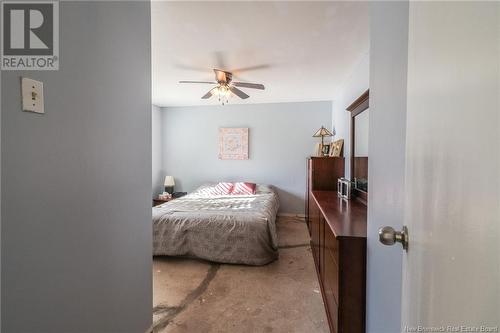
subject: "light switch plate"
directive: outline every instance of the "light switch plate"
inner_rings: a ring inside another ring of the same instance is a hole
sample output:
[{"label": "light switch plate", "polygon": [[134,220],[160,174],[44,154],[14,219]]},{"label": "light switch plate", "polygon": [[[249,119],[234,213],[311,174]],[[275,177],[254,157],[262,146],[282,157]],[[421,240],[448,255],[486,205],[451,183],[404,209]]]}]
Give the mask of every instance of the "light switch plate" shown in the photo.
[{"label": "light switch plate", "polygon": [[24,111],[39,113],[44,114],[44,105],[43,86],[42,82],[27,78],[22,77],[21,81],[22,97],[22,107]]}]

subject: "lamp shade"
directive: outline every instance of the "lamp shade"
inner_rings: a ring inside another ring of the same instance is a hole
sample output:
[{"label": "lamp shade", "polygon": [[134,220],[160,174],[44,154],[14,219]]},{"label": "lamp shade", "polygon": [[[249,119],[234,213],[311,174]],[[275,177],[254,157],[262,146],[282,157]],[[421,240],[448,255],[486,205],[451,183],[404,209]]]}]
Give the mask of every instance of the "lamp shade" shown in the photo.
[{"label": "lamp shade", "polygon": [[172,187],[176,185],[175,184],[174,177],[172,176],[167,176],[165,177],[164,186],[168,187]]},{"label": "lamp shade", "polygon": [[321,128],[317,130],[313,137],[330,137],[334,135],[329,131],[329,130],[322,126]]}]

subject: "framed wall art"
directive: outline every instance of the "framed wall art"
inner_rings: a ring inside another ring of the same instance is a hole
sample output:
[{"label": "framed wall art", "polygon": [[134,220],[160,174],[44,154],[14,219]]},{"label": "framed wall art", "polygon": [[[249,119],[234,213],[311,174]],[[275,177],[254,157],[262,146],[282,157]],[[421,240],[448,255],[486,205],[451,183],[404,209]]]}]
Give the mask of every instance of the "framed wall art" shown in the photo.
[{"label": "framed wall art", "polygon": [[249,128],[219,128],[219,153],[218,157],[222,160],[248,160],[249,156],[248,152]]}]

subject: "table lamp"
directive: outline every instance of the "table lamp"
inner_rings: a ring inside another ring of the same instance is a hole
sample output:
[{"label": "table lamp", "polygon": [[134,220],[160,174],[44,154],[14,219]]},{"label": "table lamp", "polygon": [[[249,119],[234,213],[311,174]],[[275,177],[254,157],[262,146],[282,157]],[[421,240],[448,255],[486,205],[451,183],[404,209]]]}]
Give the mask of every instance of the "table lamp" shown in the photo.
[{"label": "table lamp", "polygon": [[324,137],[331,137],[334,135],[329,130],[322,126],[319,130],[317,130],[313,137],[321,137],[321,145],[322,153],[324,156],[326,155],[323,149],[324,145]]},{"label": "table lamp", "polygon": [[175,184],[174,177],[172,176],[166,176],[165,179],[164,184],[165,192],[171,194],[174,192],[174,188]]}]

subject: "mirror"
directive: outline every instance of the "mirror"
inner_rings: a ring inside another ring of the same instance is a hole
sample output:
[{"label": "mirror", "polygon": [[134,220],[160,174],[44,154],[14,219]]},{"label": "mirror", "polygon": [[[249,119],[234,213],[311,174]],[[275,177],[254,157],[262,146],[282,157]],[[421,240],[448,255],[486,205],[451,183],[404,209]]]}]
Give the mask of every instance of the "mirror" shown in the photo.
[{"label": "mirror", "polygon": [[351,179],[353,182],[353,195],[366,204],[368,195],[368,164],[369,122],[369,92],[368,90],[363,94],[346,109],[351,112]]},{"label": "mirror", "polygon": [[368,144],[369,122],[369,109],[366,109],[354,117],[354,148],[353,171],[354,169],[353,178],[355,189],[365,192],[368,192]]}]

